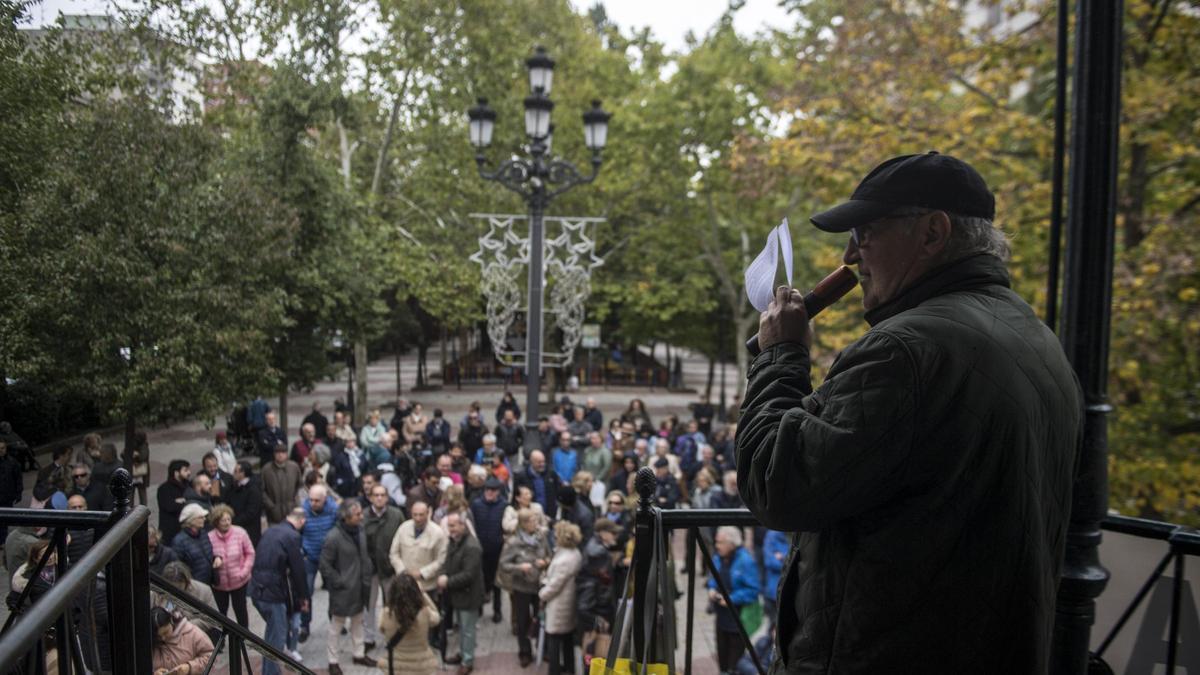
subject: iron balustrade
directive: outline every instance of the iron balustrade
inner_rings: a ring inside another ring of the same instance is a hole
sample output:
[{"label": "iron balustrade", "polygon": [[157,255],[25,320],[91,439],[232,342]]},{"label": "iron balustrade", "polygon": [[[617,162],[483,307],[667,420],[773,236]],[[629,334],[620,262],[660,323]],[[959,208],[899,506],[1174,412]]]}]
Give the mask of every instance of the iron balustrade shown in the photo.
[{"label": "iron balustrade", "polygon": [[1091,655],[1093,660],[1101,660],[1105,652],[1161,577],[1169,564],[1173,563],[1173,573],[1170,617],[1168,627],[1166,670],[1167,675],[1174,675],[1177,658],[1182,592],[1185,573],[1184,556],[1200,556],[1200,533],[1185,527],[1153,520],[1110,514],[1101,523],[1102,529],[1136,537],[1168,542],[1168,550],[1097,648]]},{"label": "iron balustrade", "polygon": [[[727,608],[734,608],[730,593],[712,561],[714,548],[703,529],[724,526],[754,527],[762,526],[748,509],[685,509],[681,510],[661,509],[653,503],[656,483],[653,469],[644,466],[638,472],[635,482],[639,498],[637,515],[635,521],[635,551],[654,551],[654,537],[667,538],[672,530],[683,529],[687,532],[685,565],[688,585],[684,653],[684,675],[691,675],[694,633],[696,558],[698,551]],[[650,555],[637,555],[635,559],[634,607],[632,614],[635,654],[656,653],[656,644],[644,645],[645,635],[655,636],[654,631],[646,631],[641,622],[646,618],[645,603],[656,601],[647,596],[647,582],[653,561]],[[732,612],[741,637],[760,675],[766,675],[765,664],[761,662],[739,614]],[[674,598],[656,598],[662,611],[674,614]],[[664,621],[664,625],[675,626],[677,621]],[[655,522],[661,523],[662,531],[656,531]],[[664,550],[670,552],[670,546],[664,546]]]},{"label": "iron balustrade", "polygon": [[316,675],[312,671],[247,629],[211,607],[198,598],[178,588],[157,573],[150,572],[150,582],[154,588],[186,606],[191,611],[202,616],[204,621],[220,627],[220,636],[214,645],[215,649],[204,670],[206,674],[211,670],[221,650],[220,646],[227,641],[229,645],[229,675],[242,675],[243,672],[254,673],[247,649],[247,643],[263,654],[264,659],[269,657],[286,667],[302,675]]},{"label": "iron balustrade", "polygon": [[[150,675],[151,671],[148,591],[139,597],[135,590],[148,587],[147,530],[150,512],[145,505],[130,509],[131,475],[123,468],[118,468],[110,479],[109,488],[114,498],[113,512],[67,512],[39,509],[0,509],[0,524],[53,529],[53,544],[35,566],[35,576],[43,569],[52,551],[57,554],[55,583],[28,611],[16,611],[9,619],[0,635],[0,672],[11,672],[16,667],[29,672],[33,666],[45,670],[46,646],[41,638],[53,623],[59,675],[69,675],[77,667],[82,672],[87,671],[82,644],[76,636],[70,613],[80,595],[85,593],[89,603],[93,597],[92,585],[103,571],[106,584],[109,638],[113,672]],[[81,558],[68,564],[67,529],[89,529],[99,536]],[[90,662],[100,668],[96,630],[91,630]],[[32,581],[20,595],[18,610],[22,609],[33,585]]]}]

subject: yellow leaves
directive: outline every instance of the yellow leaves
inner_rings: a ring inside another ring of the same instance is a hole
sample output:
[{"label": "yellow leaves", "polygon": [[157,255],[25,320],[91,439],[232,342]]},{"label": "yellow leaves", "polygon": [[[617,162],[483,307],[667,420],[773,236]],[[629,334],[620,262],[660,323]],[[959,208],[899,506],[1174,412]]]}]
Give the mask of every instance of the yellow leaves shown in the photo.
[{"label": "yellow leaves", "polygon": [[1187,287],[1180,290],[1177,295],[1179,300],[1185,303],[1191,303],[1200,299],[1200,290],[1194,287]]},{"label": "yellow leaves", "polygon": [[1133,380],[1137,379],[1140,371],[1140,363],[1136,360],[1131,359],[1123,362],[1118,368],[1118,374],[1122,379]]}]

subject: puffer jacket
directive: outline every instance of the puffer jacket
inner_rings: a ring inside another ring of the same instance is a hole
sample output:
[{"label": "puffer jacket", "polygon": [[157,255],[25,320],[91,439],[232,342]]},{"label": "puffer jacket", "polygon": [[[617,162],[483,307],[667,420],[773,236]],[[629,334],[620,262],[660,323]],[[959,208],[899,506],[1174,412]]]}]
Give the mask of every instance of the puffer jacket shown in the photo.
[{"label": "puffer jacket", "polygon": [[171,545],[179,559],[188,566],[193,579],[209,584],[213,582],[213,553],[210,539],[203,530],[195,531],[185,528],[175,535]]},{"label": "puffer jacket", "polygon": [[301,531],[301,539],[302,549],[305,559],[315,562],[319,560],[326,536],[335,525],[337,518],[337,507],[328,496],[321,512],[315,512],[312,508],[311,501],[306,498],[303,503],[303,508],[306,518],[305,524]]},{"label": "puffer jacket", "polygon": [[571,633],[576,629],[576,577],[581,567],[582,556],[577,548],[559,548],[555,553],[550,563],[538,594],[540,599],[545,603],[545,630],[547,634],[561,635]]},{"label": "puffer jacket", "polygon": [[981,254],[932,270],[894,299],[866,313],[872,328],[839,355],[819,389],[811,388],[809,350],[792,343],[771,345],[752,362],[737,437],[738,486],[747,506],[768,528],[802,533],[780,581],[777,673],[909,672],[1046,673],[1056,596],[1065,542],[1083,404],[1077,380],[1056,337],[1010,288],[1002,261]]},{"label": "puffer jacket", "polygon": [[222,591],[231,591],[242,588],[248,583],[255,560],[255,550],[246,531],[233,524],[224,535],[216,529],[210,530],[208,534],[214,557],[222,557],[222,567],[215,569],[213,588]]},{"label": "puffer jacket", "polygon": [[186,618],[179,618],[172,633],[166,640],[160,640],[156,637],[152,651],[152,666],[155,673],[161,670],[170,670],[187,663],[191,673],[199,673],[203,671],[214,650],[213,643],[203,630]]},{"label": "puffer jacket", "polygon": [[478,497],[469,504],[479,542],[484,551],[494,556],[498,555],[504,543],[503,519],[507,504],[503,499],[498,498],[493,502],[489,502],[483,497]]}]

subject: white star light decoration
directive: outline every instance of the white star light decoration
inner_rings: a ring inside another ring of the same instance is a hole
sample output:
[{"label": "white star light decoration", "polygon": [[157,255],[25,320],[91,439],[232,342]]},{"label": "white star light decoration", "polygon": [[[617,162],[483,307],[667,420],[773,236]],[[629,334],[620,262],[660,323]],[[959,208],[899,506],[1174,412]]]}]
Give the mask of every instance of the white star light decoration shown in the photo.
[{"label": "white star light decoration", "polygon": [[[585,313],[584,306],[590,294],[590,277],[593,269],[603,264],[603,260],[595,255],[595,240],[590,227],[605,219],[584,217],[543,217],[547,234],[544,241],[543,272],[545,288],[549,289],[549,302],[544,304],[544,313],[552,317],[545,327],[561,329],[563,337],[560,352],[543,352],[543,365],[554,367],[570,364],[580,340]],[[472,218],[487,219],[489,231],[478,239],[479,248],[469,259],[481,267],[481,289],[487,300],[488,333],[497,359],[505,365],[522,367],[527,364],[523,338],[509,339],[509,332],[517,312],[527,311],[527,290],[518,282],[526,277],[530,251],[528,236],[519,235],[513,228],[516,221],[528,222],[528,215],[470,214]]]}]

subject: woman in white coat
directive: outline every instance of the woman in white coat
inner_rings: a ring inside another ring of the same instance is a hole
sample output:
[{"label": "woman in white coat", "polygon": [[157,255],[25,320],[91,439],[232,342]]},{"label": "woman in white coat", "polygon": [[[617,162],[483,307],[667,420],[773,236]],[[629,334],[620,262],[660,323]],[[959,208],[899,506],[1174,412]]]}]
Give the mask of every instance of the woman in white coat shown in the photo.
[{"label": "woman in white coat", "polygon": [[575,578],[582,566],[582,558],[578,549],[581,539],[580,527],[572,523],[561,521],[554,526],[556,548],[538,594],[540,599],[545,605],[545,656],[549,666],[549,675],[558,675],[563,672],[574,672],[574,633],[576,622],[576,605]]}]

